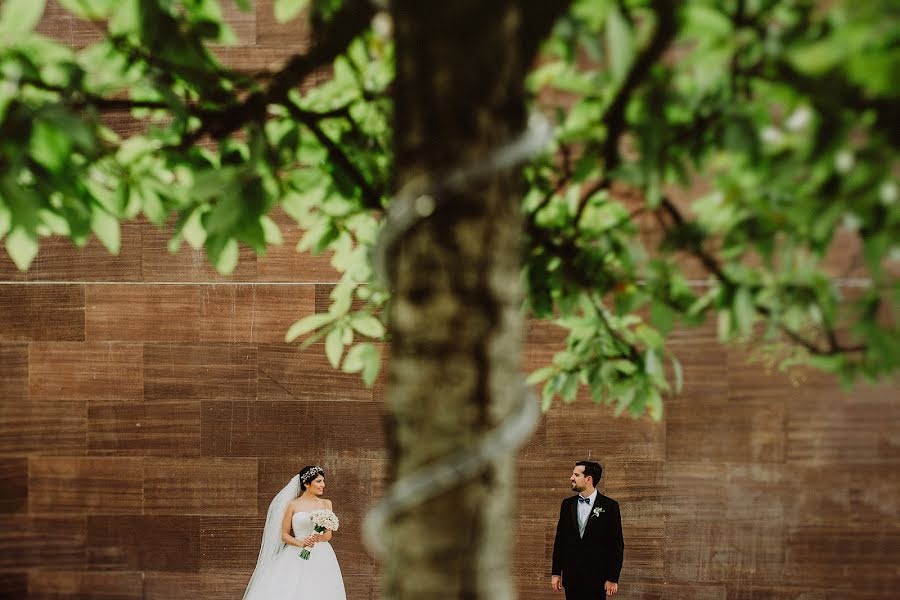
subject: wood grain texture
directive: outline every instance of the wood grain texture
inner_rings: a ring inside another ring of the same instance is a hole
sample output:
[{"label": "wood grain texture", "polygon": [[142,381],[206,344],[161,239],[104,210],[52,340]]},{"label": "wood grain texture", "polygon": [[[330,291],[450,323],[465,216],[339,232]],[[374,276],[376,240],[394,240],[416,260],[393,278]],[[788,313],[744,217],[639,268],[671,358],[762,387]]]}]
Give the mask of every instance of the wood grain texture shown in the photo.
[{"label": "wood grain texture", "polygon": [[141,600],[143,596],[143,577],[141,572],[89,572],[42,570],[30,572],[29,581],[30,598],[37,600]]},{"label": "wood grain texture", "polygon": [[26,600],[28,597],[28,572],[0,572],[0,599],[5,600]]},{"label": "wood grain texture", "polygon": [[27,512],[28,506],[29,478],[28,459],[23,457],[0,458],[0,514],[20,513]]},{"label": "wood grain texture", "polygon": [[56,568],[78,570],[83,569],[85,562],[86,520],[84,516],[62,514],[55,517],[42,517],[22,515],[0,515],[0,572],[9,570],[18,571],[26,569],[44,567],[52,565]]},{"label": "wood grain texture", "polygon": [[33,342],[29,349],[29,397],[34,401],[57,400],[94,401],[126,401],[137,402],[142,399],[143,387],[143,349],[141,344],[108,342],[56,342]]},{"label": "wood grain texture", "polygon": [[299,253],[295,249],[303,234],[295,221],[280,208],[276,208],[269,215],[278,226],[285,241],[281,246],[272,246],[267,249],[266,255],[257,258],[257,277],[259,281],[318,283],[339,281],[341,275],[330,263],[333,253],[327,252],[317,255],[307,252]]},{"label": "wood grain texture", "polygon": [[75,248],[70,239],[55,236],[42,238],[39,251],[25,277],[30,281],[141,281],[142,266],[141,259],[141,225],[139,221],[128,221],[120,223],[121,249],[117,256],[112,255],[92,234],[85,246],[80,249]]},{"label": "wood grain texture", "polygon": [[187,572],[197,572],[200,565],[200,517],[184,515],[174,516],[158,515],[88,516],[86,525],[87,535],[85,544],[86,554],[86,566],[90,570]]},{"label": "wood grain texture", "polygon": [[21,402],[28,399],[28,345],[24,343],[8,343],[0,342],[0,406],[8,402]]},{"label": "wood grain texture", "polygon": [[299,345],[275,344],[268,344],[259,346],[258,378],[259,386],[259,399],[264,401],[283,400],[326,400],[371,402],[373,398],[373,390],[364,386],[359,373],[346,373],[332,368],[325,355],[323,343],[317,343],[304,350],[299,349]]},{"label": "wood grain texture", "polygon": [[171,573],[163,572],[145,572],[144,600],[156,600],[191,599],[200,598],[233,599],[242,597],[252,572],[252,567],[239,570],[213,571],[196,574]]},{"label": "wood grain texture", "polygon": [[29,513],[51,515],[61,513],[68,514],[141,514],[143,506],[143,484],[144,480],[143,465],[139,459],[127,458],[94,458],[43,457],[31,459],[29,467]]},{"label": "wood grain texture", "polygon": [[200,456],[200,401],[149,401],[140,403],[90,403],[88,409],[87,453],[93,455],[132,456]]},{"label": "wood grain texture", "polygon": [[183,459],[147,458],[144,462],[144,513],[158,515],[229,515],[242,516],[255,515],[257,511],[257,464],[255,459]]},{"label": "wood grain texture", "polygon": [[261,533],[265,525],[265,517],[244,517],[214,515],[201,518],[200,540],[201,546],[201,571],[230,570],[242,571],[255,564],[260,551]]},{"label": "wood grain texture", "polygon": [[257,393],[257,346],[250,344],[197,344],[175,343],[150,343],[144,345],[144,399],[149,400],[183,401],[188,400],[255,400]]},{"label": "wood grain texture", "polygon": [[280,341],[291,324],[296,320],[312,313],[314,304],[313,290],[306,286],[246,285],[169,285],[149,284],[145,285],[92,285],[87,288],[86,335],[90,341],[135,341],[228,342],[232,343]]},{"label": "wood grain texture", "polygon": [[85,454],[87,430],[87,402],[63,402],[49,401],[33,402],[26,400],[0,402],[0,455],[58,455],[77,456]]},{"label": "wood grain texture", "polygon": [[176,254],[169,252],[168,245],[174,230],[173,222],[161,229],[145,220],[140,223],[142,240],[140,246],[142,280],[149,282],[214,282],[251,281],[256,278],[257,255],[251,248],[240,245],[238,264],[233,274],[226,276],[220,275],[211,264],[204,249],[195,249],[184,242]]},{"label": "wood grain texture", "polygon": [[85,339],[85,306],[84,287],[79,285],[51,284],[45,285],[9,284],[0,286],[0,341],[81,341]]},{"label": "wood grain texture", "polygon": [[202,456],[282,456],[288,444],[296,455],[325,456],[383,454],[384,443],[381,410],[371,403],[312,401],[275,401],[237,402],[210,401],[202,403]]}]

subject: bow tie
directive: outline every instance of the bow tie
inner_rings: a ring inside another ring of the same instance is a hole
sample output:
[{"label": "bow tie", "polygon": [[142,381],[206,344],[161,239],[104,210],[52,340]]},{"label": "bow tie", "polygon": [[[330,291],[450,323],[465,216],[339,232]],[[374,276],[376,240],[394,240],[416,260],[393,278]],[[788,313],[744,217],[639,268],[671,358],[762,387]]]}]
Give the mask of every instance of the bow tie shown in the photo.
[{"label": "bow tie", "polygon": [[581,497],[579,494],[578,498],[578,502],[581,503],[590,504],[590,498],[587,498]]}]

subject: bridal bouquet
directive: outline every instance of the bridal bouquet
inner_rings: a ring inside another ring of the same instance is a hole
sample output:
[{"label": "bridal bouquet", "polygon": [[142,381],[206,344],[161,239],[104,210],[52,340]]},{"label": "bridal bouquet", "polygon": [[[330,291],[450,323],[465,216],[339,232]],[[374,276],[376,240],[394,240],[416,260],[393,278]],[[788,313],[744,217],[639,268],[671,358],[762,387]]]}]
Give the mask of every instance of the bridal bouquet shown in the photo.
[{"label": "bridal bouquet", "polygon": [[[314,525],[314,531],[317,533],[323,533],[327,530],[338,531],[339,523],[338,517],[330,510],[326,509],[322,509],[311,512],[309,516]],[[308,548],[303,548],[299,555],[303,559],[308,560],[310,556],[310,552]]]}]

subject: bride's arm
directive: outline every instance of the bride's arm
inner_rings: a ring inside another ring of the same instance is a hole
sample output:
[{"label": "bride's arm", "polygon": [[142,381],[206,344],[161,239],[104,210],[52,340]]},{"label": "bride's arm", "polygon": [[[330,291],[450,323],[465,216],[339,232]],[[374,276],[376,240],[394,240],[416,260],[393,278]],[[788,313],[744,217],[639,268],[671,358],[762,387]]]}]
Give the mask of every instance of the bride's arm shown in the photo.
[{"label": "bride's arm", "polygon": [[285,515],[282,522],[282,541],[287,544],[299,547],[305,547],[305,540],[299,540],[291,535],[292,527],[292,517],[294,513],[294,508],[290,503],[285,511]]}]

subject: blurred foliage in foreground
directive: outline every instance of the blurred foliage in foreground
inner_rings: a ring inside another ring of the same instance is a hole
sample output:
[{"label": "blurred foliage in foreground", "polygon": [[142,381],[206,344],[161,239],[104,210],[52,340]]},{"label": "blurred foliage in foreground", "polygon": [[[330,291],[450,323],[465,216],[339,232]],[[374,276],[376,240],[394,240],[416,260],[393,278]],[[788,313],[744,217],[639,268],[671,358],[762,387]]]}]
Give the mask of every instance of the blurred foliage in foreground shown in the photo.
[{"label": "blurred foliage in foreground", "polygon": [[[528,310],[569,330],[566,348],[530,378],[543,384],[545,407],[557,396],[570,402],[585,385],[593,398],[634,414],[662,415],[662,397],[681,388],[681,366],[665,345],[672,327],[716,320],[720,341],[747,341],[780,366],[808,365],[837,374],[844,383],[892,377],[900,363],[897,323],[900,213],[897,209],[900,129],[900,6],[892,0],[815,2],[794,0],[668,1],[577,0],[546,42],[523,95],[556,124],[553,142],[522,172],[528,188],[521,202],[527,221],[523,274]],[[367,2],[351,0],[275,0],[278,20],[311,19],[316,36],[310,48],[269,72],[238,72],[220,63],[210,47],[236,43],[218,0],[57,0],[65,9],[105,30],[107,39],[78,51],[32,32],[44,13],[45,0],[3,0],[0,10],[0,238],[19,269],[28,269],[43,236],[64,235],[81,247],[92,233],[115,255],[120,250],[120,222],[142,215],[161,228],[175,223],[169,249],[203,248],[220,273],[235,269],[239,243],[263,253],[283,237],[269,213],[279,204],[304,232],[297,251],[333,252],[333,264],[343,274],[328,312],[303,318],[288,331],[287,338],[323,339],[330,364],[374,382],[381,360],[375,343],[386,335],[383,306],[389,294],[375,284],[369,258],[390,193],[393,54],[390,16]],[[862,252],[853,287],[841,286],[822,265],[841,229],[851,232]],[[124,139],[103,124],[113,112],[130,112],[144,132]],[[329,80],[301,94],[301,84],[326,68]],[[689,281],[682,271],[691,260],[706,273],[701,281]],[[698,180],[706,183],[698,197],[680,201]],[[234,0],[245,11],[250,0]]]}]

